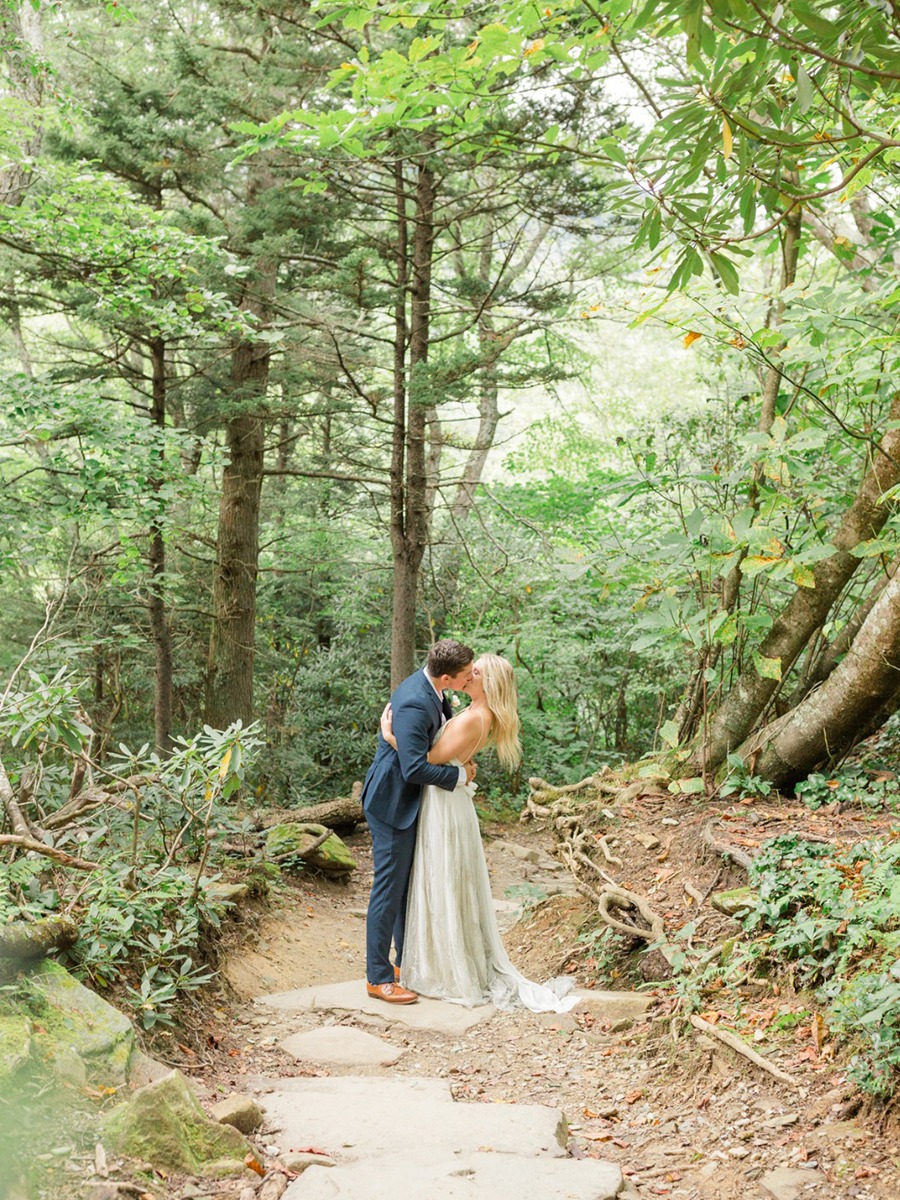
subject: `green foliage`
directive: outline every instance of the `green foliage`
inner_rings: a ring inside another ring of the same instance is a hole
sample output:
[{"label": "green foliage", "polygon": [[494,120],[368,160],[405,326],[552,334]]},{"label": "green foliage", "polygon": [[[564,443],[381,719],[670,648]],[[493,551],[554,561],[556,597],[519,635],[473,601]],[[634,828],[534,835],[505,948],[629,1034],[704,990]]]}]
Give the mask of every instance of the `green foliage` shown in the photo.
[{"label": "green foliage", "polygon": [[878,772],[858,766],[846,766],[832,776],[815,773],[795,786],[795,794],[805,805],[814,810],[826,805],[837,804],[876,810],[897,810],[900,805],[900,784],[891,772]]},{"label": "green foliage", "polygon": [[791,962],[801,985],[818,987],[819,998],[828,1004],[830,1029],[858,1048],[852,1074],[863,1089],[885,1098],[897,1087],[900,1058],[900,910],[900,886],[897,879],[900,845],[896,840],[877,839],[840,849],[792,835],[771,839],[754,861],[750,876],[759,893],[759,903],[743,923],[749,932],[764,936],[763,948],[766,956]]}]

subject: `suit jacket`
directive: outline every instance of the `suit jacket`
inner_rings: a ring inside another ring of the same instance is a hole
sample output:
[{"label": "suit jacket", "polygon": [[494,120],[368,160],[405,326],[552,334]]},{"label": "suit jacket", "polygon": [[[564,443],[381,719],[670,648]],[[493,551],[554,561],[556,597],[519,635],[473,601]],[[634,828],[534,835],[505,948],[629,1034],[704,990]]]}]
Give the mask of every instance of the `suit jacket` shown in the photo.
[{"label": "suit jacket", "polygon": [[428,764],[427,753],[443,723],[441,716],[453,714],[448,701],[439,697],[423,670],[419,670],[401,683],[392,695],[393,727],[399,750],[395,750],[379,733],[375,758],[366,775],[361,798],[364,810],[385,823],[399,829],[408,828],[417,819],[423,786],[430,784],[452,792],[459,782],[459,770],[457,766]]}]

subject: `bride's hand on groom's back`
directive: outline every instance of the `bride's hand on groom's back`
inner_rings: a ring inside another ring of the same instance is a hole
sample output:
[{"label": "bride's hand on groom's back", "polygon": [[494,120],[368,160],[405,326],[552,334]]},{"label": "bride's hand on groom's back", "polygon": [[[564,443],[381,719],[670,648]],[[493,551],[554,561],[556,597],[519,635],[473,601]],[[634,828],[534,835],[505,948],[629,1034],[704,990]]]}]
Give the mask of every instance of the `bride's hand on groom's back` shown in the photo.
[{"label": "bride's hand on groom's back", "polygon": [[396,739],[393,734],[393,716],[391,704],[388,702],[381,715],[380,722],[380,727],[382,736],[396,751],[397,747]]}]

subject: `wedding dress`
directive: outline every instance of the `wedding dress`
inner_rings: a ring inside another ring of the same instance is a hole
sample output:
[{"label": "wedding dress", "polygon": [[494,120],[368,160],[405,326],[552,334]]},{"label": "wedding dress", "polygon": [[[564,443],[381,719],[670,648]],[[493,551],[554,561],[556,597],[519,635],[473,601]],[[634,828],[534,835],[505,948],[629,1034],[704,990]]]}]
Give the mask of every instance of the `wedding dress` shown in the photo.
[{"label": "wedding dress", "polygon": [[572,980],[566,976],[542,985],[530,981],[513,967],[500,938],[477,817],[472,800],[475,784],[461,785],[451,792],[429,785],[423,791],[408,898],[401,979],[403,985],[422,995],[468,1006],[491,1004],[503,1009],[525,1008],[535,1012],[564,1012],[576,1005]]}]

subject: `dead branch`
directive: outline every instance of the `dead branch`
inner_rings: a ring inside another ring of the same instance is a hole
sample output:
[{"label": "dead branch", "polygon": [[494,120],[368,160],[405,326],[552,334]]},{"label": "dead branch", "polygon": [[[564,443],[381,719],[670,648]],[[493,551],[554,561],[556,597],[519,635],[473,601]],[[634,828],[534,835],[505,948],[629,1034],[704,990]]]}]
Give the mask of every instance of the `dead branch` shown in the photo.
[{"label": "dead branch", "polygon": [[16,922],[0,927],[0,958],[27,959],[45,957],[50,950],[69,948],[78,938],[78,926],[71,918],[63,916],[39,920],[32,923]]},{"label": "dead branch", "polygon": [[302,850],[297,849],[273,857],[268,860],[276,863],[295,858],[307,859],[327,841],[334,833],[333,829],[326,828],[324,832],[316,837],[316,838],[309,846],[305,846]]},{"label": "dead branch", "polygon": [[794,1087],[800,1086],[798,1080],[760,1055],[746,1044],[741,1038],[729,1031],[712,1024],[694,1014],[690,1016],[690,1023],[696,1028],[706,1034],[717,1039],[734,1051],[777,1079]]},{"label": "dead branch", "polygon": [[726,842],[718,840],[714,837],[712,821],[704,827],[701,835],[703,842],[709,846],[718,854],[731,860],[746,870],[750,869],[753,860],[750,855]]},{"label": "dead branch", "polygon": [[38,841],[30,837],[21,836],[16,834],[0,835],[0,846],[5,845],[14,846],[49,858],[63,865],[68,866],[81,870],[98,870],[101,864],[72,856],[61,850]]},{"label": "dead branch", "polygon": [[122,780],[115,780],[105,788],[94,786],[85,788],[45,819],[45,828],[49,831],[55,831],[73,824],[76,819],[97,808],[107,805],[131,809],[131,805],[122,799],[117,793],[142,785],[146,786],[156,781],[156,776],[135,775]]}]

